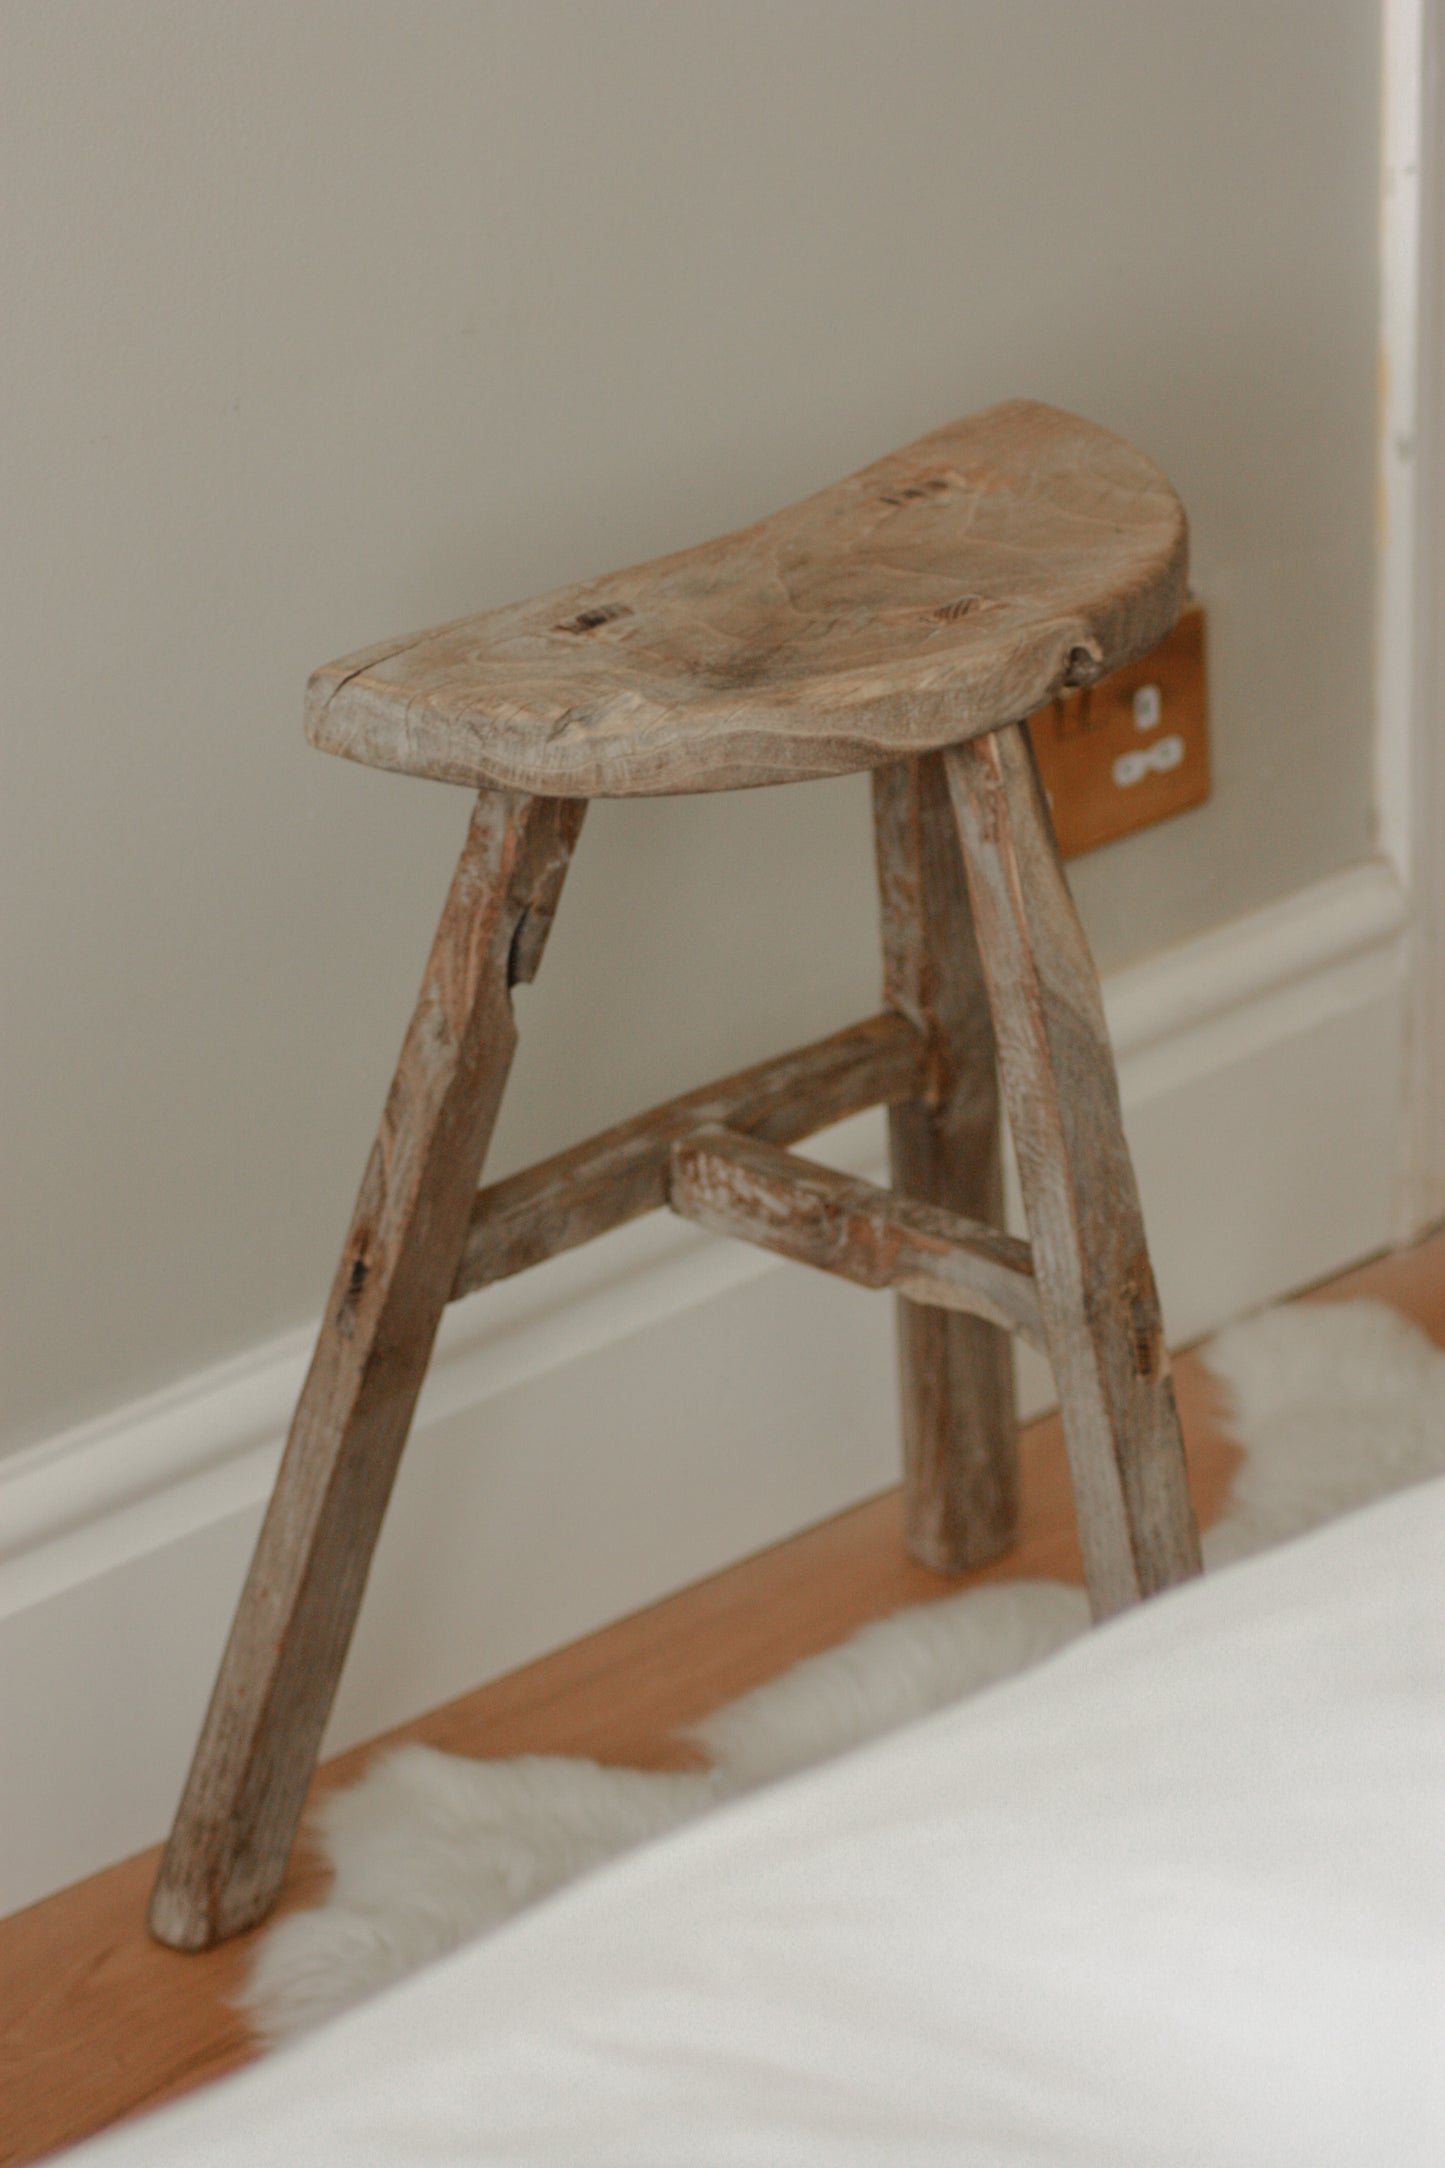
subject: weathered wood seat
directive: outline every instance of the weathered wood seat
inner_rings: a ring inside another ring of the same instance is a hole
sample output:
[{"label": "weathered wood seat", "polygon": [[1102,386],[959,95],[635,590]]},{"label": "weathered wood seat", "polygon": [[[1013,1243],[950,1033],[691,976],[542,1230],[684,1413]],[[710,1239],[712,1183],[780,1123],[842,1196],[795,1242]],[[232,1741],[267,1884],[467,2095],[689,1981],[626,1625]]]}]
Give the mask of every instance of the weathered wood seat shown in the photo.
[{"label": "weathered wood seat", "polygon": [[938,430],[807,500],[715,542],[357,654],[320,669],[311,680],[306,727],[314,745],[370,764],[458,783],[585,797],[727,789],[834,775],[950,744],[1031,712],[1065,686],[1088,682],[1152,647],[1174,623],[1184,592],[1186,537],[1182,507],[1157,467],[1114,435],[1043,405],[1013,401]]},{"label": "weathered wood seat", "polygon": [[[658,1207],[897,1298],[907,1536],[916,1557],[945,1572],[982,1564],[1014,1540],[1018,1493],[1010,1332],[1043,1344],[1055,1369],[1091,1603],[1101,1617],[1197,1571],[1198,1553],[1170,1375],[1097,978],[1064,881],[1022,718],[1065,683],[1092,680],[1163,636],[1184,595],[1185,520],[1158,470],[1113,436],[1044,407],[1015,403],[953,425],[743,533],[634,571],[374,650],[316,674],[307,717],[314,743],[369,762],[478,787],[479,796],[347,1235],[283,1461],[152,1901],[152,1931],[175,1947],[196,1948],[256,1923],[275,1901],[444,1305]],[[486,1188],[477,1185],[517,1039],[512,991],[537,973],[589,797],[762,785],[871,767],[883,937],[883,1014],[659,1106]],[[893,1189],[847,1179],[787,1148],[847,1114],[887,1107]],[[1002,1234],[1001,1076],[1031,1240]]]}]

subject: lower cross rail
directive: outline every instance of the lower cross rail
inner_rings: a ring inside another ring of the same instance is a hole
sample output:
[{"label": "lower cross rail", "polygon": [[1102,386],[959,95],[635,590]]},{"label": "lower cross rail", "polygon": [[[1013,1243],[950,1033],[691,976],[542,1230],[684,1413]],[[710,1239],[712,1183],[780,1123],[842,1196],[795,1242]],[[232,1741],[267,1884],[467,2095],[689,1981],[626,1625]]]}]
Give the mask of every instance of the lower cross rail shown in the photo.
[{"label": "lower cross rail", "polygon": [[952,1212],[905,1198],[724,1126],[693,1131],[672,1146],[669,1202],[673,1211],[717,1233],[739,1238],[871,1288],[892,1290],[916,1302],[972,1313],[1044,1347],[1029,1244]]}]

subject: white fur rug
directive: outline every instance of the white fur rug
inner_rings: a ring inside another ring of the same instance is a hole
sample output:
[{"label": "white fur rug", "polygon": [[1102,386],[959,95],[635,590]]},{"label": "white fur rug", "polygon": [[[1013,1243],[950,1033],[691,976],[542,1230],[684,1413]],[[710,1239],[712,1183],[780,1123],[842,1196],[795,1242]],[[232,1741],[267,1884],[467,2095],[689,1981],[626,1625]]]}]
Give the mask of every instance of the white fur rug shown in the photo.
[{"label": "white fur rug", "polygon": [[[261,1942],[240,2002],[260,2035],[273,2042],[307,2029],[630,1847],[745,1791],[822,1760],[1041,1661],[1089,1625],[1083,1592],[1053,1581],[988,1585],[896,1614],[717,1711],[694,1730],[712,1765],[700,1774],[645,1773],[556,1756],[478,1762],[411,1745],[384,1755],[358,1784],[326,1801],[315,1829],[335,1876],[324,1904],[281,1921]],[[1234,1431],[1245,1453],[1224,1518],[1203,1539],[1209,1569],[1294,1535],[1377,1496],[1445,1470],[1445,1354],[1396,1313],[1374,1302],[1282,1306],[1225,1331],[1204,1354],[1231,1394]]]}]

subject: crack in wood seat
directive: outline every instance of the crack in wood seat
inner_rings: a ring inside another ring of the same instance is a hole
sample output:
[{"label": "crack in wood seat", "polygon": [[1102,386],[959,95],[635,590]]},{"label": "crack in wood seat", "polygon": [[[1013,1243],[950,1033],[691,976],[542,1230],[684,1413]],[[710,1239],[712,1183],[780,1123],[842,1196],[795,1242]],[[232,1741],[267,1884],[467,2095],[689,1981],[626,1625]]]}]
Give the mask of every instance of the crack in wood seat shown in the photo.
[{"label": "crack in wood seat", "polygon": [[307,732],[314,745],[380,767],[452,782],[566,796],[643,795],[737,788],[840,774],[955,743],[1028,714],[1065,686],[1091,682],[1153,646],[1174,623],[1185,591],[1186,521],[1175,492],[1151,461],[1109,432],[1046,406],[1019,400],[941,428],[798,504],[714,542],[356,654],[316,671],[308,691]]}]

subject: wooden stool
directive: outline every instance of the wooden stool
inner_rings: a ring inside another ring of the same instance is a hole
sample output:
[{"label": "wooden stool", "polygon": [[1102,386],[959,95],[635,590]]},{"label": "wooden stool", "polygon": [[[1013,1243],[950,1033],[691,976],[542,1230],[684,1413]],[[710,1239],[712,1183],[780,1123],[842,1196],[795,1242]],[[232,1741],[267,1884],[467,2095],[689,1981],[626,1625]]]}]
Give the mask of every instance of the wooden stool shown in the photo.
[{"label": "wooden stool", "polygon": [[[660,1206],[872,1287],[897,1290],[910,1547],[929,1566],[956,1571],[998,1554],[1014,1537],[1017,1457],[1008,1331],[1044,1346],[1057,1380],[1091,1602],[1100,1618],[1199,1570],[1169,1367],[1096,974],[1061,871],[1022,721],[1065,686],[1089,683],[1156,644],[1184,597],[1187,525],[1159,470],[1112,435],[1044,406],[1013,402],[947,427],[752,528],[651,564],[366,651],[318,671],[309,688],[307,735],[325,751],[481,790],[364,1179],[286,1451],[150,1908],[161,1941],[195,1949],[254,1925],[275,1902],[440,1315],[450,1301]],[[478,1193],[477,1183],[516,1041],[510,990],[536,974],[589,797],[749,788],[863,769],[873,770],[886,1006],[880,1016],[659,1108]],[[894,1190],[846,1179],[786,1149],[831,1122],[880,1102],[888,1105]],[[1002,1235],[997,1055],[1033,1244]]]}]

